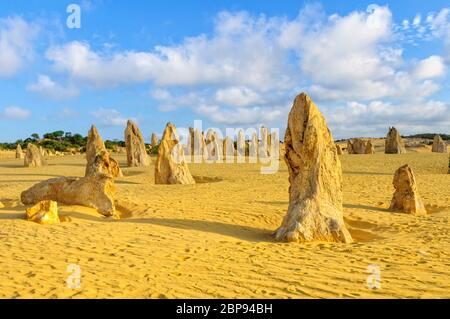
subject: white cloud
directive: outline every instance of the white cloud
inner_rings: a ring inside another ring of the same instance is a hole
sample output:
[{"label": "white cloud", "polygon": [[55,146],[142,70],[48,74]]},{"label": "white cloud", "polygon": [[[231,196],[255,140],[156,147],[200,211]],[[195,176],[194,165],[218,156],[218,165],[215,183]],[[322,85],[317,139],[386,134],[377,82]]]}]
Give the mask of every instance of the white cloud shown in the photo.
[{"label": "white cloud", "polygon": [[4,108],[3,114],[4,118],[9,119],[15,120],[16,119],[20,120],[27,119],[31,114],[32,113],[28,110],[23,108],[12,106]]},{"label": "white cloud", "polygon": [[49,76],[40,74],[38,78],[37,82],[29,85],[27,88],[28,91],[36,93],[46,98],[58,100],[71,98],[76,96],[80,93],[77,88],[71,85],[67,87],[61,85],[52,80]]},{"label": "white cloud", "polygon": [[216,93],[215,98],[217,102],[222,103],[226,105],[231,105],[241,107],[261,102],[261,98],[259,94],[252,90],[245,87],[228,87],[230,88],[219,89]]},{"label": "white cloud", "polygon": [[98,110],[94,111],[91,113],[102,125],[109,126],[121,126],[125,127],[128,119],[122,116],[117,110],[113,109],[103,108],[99,108]]},{"label": "white cloud", "polygon": [[31,60],[33,56],[33,42],[38,32],[38,27],[34,24],[30,24],[20,17],[10,17],[6,18],[0,19],[0,77],[9,77],[14,75],[23,67],[26,62]]},{"label": "white cloud", "polygon": [[[209,35],[202,34],[186,38],[175,45],[160,45],[149,51],[93,50],[88,43],[75,41],[49,48],[46,55],[57,71],[68,74],[71,80],[99,88],[131,83],[147,83],[152,87],[150,96],[159,103],[159,110],[170,111],[186,106],[198,114],[218,123],[227,124],[274,122],[284,123],[291,101],[300,90],[306,90],[325,109],[335,114],[333,124],[339,117],[343,126],[347,124],[347,112],[360,121],[376,117],[394,122],[394,118],[402,122],[439,121],[439,117],[412,118],[407,112],[417,105],[427,109],[428,115],[448,110],[448,105],[432,98],[441,89],[446,61],[444,56],[435,54],[418,61],[404,58],[404,45],[437,38],[447,39],[450,48],[449,10],[444,9],[436,14],[412,17],[396,24],[388,7],[372,5],[365,11],[354,11],[345,15],[332,14],[328,16],[318,5],[308,5],[293,19],[282,17],[253,16],[245,12],[220,12],[216,18],[213,32]],[[356,122],[353,126],[370,131],[382,124],[373,122],[373,127]],[[119,113],[109,117],[108,123],[125,122]],[[421,112],[418,106],[414,111]]]},{"label": "white cloud", "polygon": [[443,58],[439,56],[434,55],[422,60],[418,63],[414,72],[415,77],[422,79],[427,79],[442,76],[445,72],[445,66]]}]

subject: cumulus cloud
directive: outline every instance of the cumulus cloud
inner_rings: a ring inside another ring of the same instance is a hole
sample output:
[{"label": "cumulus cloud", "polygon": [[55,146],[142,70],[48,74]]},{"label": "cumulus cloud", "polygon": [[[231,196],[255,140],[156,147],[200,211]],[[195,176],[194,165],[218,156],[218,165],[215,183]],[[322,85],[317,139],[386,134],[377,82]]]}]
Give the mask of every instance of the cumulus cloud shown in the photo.
[{"label": "cumulus cloud", "polygon": [[23,108],[12,106],[4,108],[3,113],[4,118],[8,119],[17,120],[15,119],[20,120],[27,119],[31,114],[32,113],[28,110]]},{"label": "cumulus cloud", "polygon": [[77,96],[79,93],[78,89],[72,85],[65,87],[59,84],[52,80],[48,75],[39,75],[36,83],[31,84],[27,86],[27,90],[38,94],[46,98],[58,100],[70,98]]},{"label": "cumulus cloud", "polygon": [[[187,106],[198,114],[222,124],[284,123],[291,101],[300,90],[307,90],[332,117],[332,125],[337,125],[339,119],[342,126],[348,125],[347,114],[352,114],[353,120],[359,123],[375,117],[387,121],[436,121],[443,124],[442,114],[449,110],[449,105],[432,98],[441,88],[449,56],[435,54],[415,60],[405,58],[403,44],[432,39],[444,39],[450,46],[449,9],[444,9],[435,14],[419,15],[404,20],[399,24],[395,23],[389,7],[372,5],[366,11],[354,11],[344,15],[334,14],[327,16],[319,5],[307,5],[295,18],[255,16],[245,12],[222,12],[217,15],[212,33],[189,37],[174,45],[159,45],[148,51],[94,50],[89,43],[75,41],[51,47],[46,53],[55,70],[69,75],[71,80],[79,81],[96,88],[108,87],[131,83],[147,83],[152,87],[150,96],[158,103],[160,110],[170,111]],[[436,116],[412,118],[408,112],[419,111],[419,107]],[[121,116],[116,114],[108,122],[122,121]],[[361,127],[368,131],[382,124],[373,122],[373,127]]]},{"label": "cumulus cloud", "polygon": [[439,56],[434,55],[420,61],[414,71],[414,76],[420,79],[427,79],[442,76],[445,72],[445,66],[443,58]]},{"label": "cumulus cloud", "polygon": [[100,108],[91,113],[102,125],[107,126],[126,126],[127,122],[128,119],[122,116],[120,112],[114,109],[104,108]]},{"label": "cumulus cloud", "polygon": [[33,55],[33,42],[38,32],[38,28],[35,24],[31,24],[19,17],[9,17],[7,18],[0,19],[0,77],[9,77],[14,75],[23,67],[26,62],[31,60]]}]

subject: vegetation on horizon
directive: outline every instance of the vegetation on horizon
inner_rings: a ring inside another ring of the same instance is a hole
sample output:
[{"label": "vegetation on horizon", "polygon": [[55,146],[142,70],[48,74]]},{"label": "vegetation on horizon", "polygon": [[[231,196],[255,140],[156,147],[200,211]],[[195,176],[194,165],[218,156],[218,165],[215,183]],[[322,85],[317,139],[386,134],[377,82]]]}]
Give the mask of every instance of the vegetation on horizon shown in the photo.
[{"label": "vegetation on horizon", "polygon": [[[25,139],[20,139],[13,143],[0,143],[0,149],[11,150],[15,150],[18,144],[21,145],[22,149],[25,149],[29,143],[35,144],[49,150],[61,152],[66,152],[75,151],[84,152],[86,147],[87,137],[80,135],[82,134],[60,131],[53,131],[55,132],[45,133],[41,138],[39,134],[35,133],[31,134],[31,136]],[[118,147],[125,147],[125,142],[116,140],[105,140],[105,147],[110,150],[114,150]]]}]

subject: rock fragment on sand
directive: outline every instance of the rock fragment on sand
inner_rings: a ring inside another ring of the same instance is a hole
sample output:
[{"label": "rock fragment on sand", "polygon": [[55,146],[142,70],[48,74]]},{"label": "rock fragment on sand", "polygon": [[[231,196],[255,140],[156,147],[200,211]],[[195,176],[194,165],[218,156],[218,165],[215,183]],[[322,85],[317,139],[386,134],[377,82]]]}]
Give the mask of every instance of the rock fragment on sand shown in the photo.
[{"label": "rock fragment on sand", "polygon": [[128,119],[126,130],[125,128],[125,140],[127,155],[127,163],[128,167],[135,167],[148,166],[150,163],[150,161],[147,153],[143,136],[136,123]]},{"label": "rock fragment on sand", "polygon": [[155,184],[196,184],[188,168],[184,155],[184,151],[179,143],[179,139],[174,124],[168,123],[163,134],[158,150],[158,156],[155,165]]},{"label": "rock fragment on sand", "polygon": [[33,205],[44,200],[51,200],[69,205],[80,205],[96,209],[101,214],[108,216],[115,216],[115,208],[113,194],[114,196],[115,188],[112,176],[104,174],[96,174],[98,175],[79,178],[71,177],[64,177],[51,179],[38,183],[27,190],[21,193],[21,200],[24,205]]},{"label": "rock fragment on sand", "polygon": [[447,146],[445,142],[443,140],[440,135],[435,135],[434,138],[432,146],[432,152],[441,153],[447,153]]},{"label": "rock fragment on sand", "polygon": [[24,160],[24,166],[27,167],[40,167],[46,165],[46,162],[43,155],[40,150],[36,145],[29,143],[27,146],[27,148]]},{"label": "rock fragment on sand", "polygon": [[388,154],[402,154],[406,153],[406,149],[403,141],[399,133],[395,127],[390,127],[387,135],[385,143],[385,153]]},{"label": "rock fragment on sand", "polygon": [[290,242],[324,241],[339,242],[352,243],[352,238],[344,223],[343,217],[342,194],[342,177],[341,166],[333,139],[324,118],[314,103],[306,94],[302,93],[296,97],[288,118],[288,124],[285,135],[285,143],[286,152],[285,159],[289,172],[289,209],[281,225],[275,232],[275,239]]},{"label": "rock fragment on sand", "polygon": [[396,171],[394,176],[393,183],[395,190],[390,206],[390,210],[395,211],[402,211],[406,213],[417,215],[424,215],[427,213],[424,205],[417,188],[417,184],[412,169],[408,165],[404,165]]},{"label": "rock fragment on sand", "polygon": [[30,208],[26,209],[26,216],[28,221],[35,222],[42,225],[46,225],[59,224],[60,222],[58,211],[57,202],[50,200],[45,200],[39,202]]}]

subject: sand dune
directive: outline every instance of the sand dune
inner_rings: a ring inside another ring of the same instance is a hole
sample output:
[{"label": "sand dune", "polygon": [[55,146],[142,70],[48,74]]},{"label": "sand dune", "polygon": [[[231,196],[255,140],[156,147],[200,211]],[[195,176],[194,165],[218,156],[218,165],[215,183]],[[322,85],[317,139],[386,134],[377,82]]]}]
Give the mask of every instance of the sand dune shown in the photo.
[{"label": "sand dune", "polygon": [[[37,182],[57,176],[84,176],[85,160],[82,155],[50,158],[46,167],[24,169],[22,160],[0,159],[0,201],[6,206],[0,209],[0,298],[283,298],[328,298],[333,297],[356,298],[450,298],[450,176],[447,172],[448,154],[411,152],[403,155],[341,155],[344,180],[344,217],[355,244],[316,243],[296,244],[277,243],[269,236],[279,225],[287,210],[288,198],[288,172],[283,162],[277,175],[262,175],[257,164],[192,164],[188,167],[198,184],[192,185],[154,185],[154,158],[151,167],[126,168],[126,156],[113,154],[123,168],[124,177],[116,179],[118,206],[122,219],[116,220],[103,217],[93,210],[78,206],[60,206],[60,214],[64,222],[55,226],[42,226],[24,220],[25,208],[19,201],[20,193]],[[419,217],[387,211],[393,191],[392,180],[394,171],[406,162],[414,169],[421,195],[431,215]],[[66,288],[67,266],[72,263],[81,266],[81,289]],[[381,288],[374,290],[367,287],[367,267],[372,264],[379,265],[381,272]]]}]

